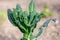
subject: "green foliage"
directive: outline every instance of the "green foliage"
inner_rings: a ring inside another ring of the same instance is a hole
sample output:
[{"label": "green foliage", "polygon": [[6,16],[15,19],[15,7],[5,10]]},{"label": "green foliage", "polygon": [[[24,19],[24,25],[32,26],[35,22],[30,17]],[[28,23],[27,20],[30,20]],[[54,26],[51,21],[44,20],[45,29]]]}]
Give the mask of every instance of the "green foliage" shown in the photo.
[{"label": "green foliage", "polygon": [[4,21],[6,17],[6,12],[2,11],[0,11],[0,24],[1,26]]},{"label": "green foliage", "polygon": [[48,8],[44,10],[44,13],[45,17],[53,16],[52,15],[52,13]]},{"label": "green foliage", "polygon": [[50,19],[45,22],[39,29],[39,33],[38,31],[37,35],[34,36],[33,34],[34,30],[36,27],[38,22],[43,18],[44,14],[45,13],[40,13],[40,14],[36,12],[35,5],[36,4],[32,1],[34,0],[32,0],[29,5],[29,12],[25,11],[24,12],[19,4],[16,5],[16,8],[12,9],[14,10],[9,9],[7,10],[8,16],[8,18],[12,24],[19,28],[20,30],[23,34],[23,38],[20,40],[34,40],[39,37],[42,33],[43,31],[43,27],[49,26],[48,25],[50,21],[50,20],[54,20],[52,19]]},{"label": "green foliage", "polygon": [[44,7],[44,8],[43,12],[45,17],[53,16],[52,15],[52,13],[49,9],[47,3]]}]

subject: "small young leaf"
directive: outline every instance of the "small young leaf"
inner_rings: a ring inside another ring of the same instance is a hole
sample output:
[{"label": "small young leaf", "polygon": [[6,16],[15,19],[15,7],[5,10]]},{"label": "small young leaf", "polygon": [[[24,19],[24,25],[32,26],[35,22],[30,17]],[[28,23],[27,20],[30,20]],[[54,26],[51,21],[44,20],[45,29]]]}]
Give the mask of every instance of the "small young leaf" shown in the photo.
[{"label": "small young leaf", "polygon": [[19,12],[20,11],[21,13],[22,9],[21,7],[20,4],[17,4],[16,6],[16,10]]},{"label": "small young leaf", "polygon": [[43,12],[44,12],[44,15],[45,17],[52,16],[52,13],[49,9],[47,4],[45,4]]},{"label": "small young leaf", "polygon": [[20,16],[21,16],[23,12],[22,13],[22,9],[20,5],[18,3],[16,6],[16,10],[19,15]]}]

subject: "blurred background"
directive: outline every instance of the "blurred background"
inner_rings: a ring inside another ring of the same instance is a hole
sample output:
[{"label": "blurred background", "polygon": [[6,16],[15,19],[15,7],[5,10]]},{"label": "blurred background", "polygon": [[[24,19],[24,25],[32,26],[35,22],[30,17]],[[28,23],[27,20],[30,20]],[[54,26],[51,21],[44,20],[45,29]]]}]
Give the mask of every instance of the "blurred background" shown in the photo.
[{"label": "blurred background", "polygon": [[[22,34],[18,28],[13,26],[8,19],[7,14],[7,9],[11,9],[16,7],[16,4],[20,4],[23,10],[28,10],[28,7],[31,0],[0,0],[0,40],[20,40],[21,37],[22,39]],[[44,30],[42,34],[37,40],[60,40],[60,0],[34,0],[35,4],[36,4],[36,8],[37,12],[41,12],[44,8],[44,5],[47,4],[49,9],[49,11],[50,9],[53,15],[52,18],[57,18],[57,26],[55,28],[54,23],[55,22],[51,22],[50,21],[49,26],[50,27],[44,28]],[[51,18],[49,17],[45,18],[43,18],[38,24],[36,29],[34,30],[34,34],[39,30],[37,29],[41,26],[39,25],[43,25],[42,24],[47,18]]]}]

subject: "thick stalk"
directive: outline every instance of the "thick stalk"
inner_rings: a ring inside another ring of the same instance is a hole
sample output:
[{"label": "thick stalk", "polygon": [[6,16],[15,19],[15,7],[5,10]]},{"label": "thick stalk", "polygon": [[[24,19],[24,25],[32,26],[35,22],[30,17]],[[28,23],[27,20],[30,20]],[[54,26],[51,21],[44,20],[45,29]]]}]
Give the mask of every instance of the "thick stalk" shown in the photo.
[{"label": "thick stalk", "polygon": [[24,32],[22,40],[30,40],[30,38],[29,34],[25,34]]},{"label": "thick stalk", "polygon": [[32,33],[30,34],[25,34],[24,32],[22,40],[34,40],[33,35],[32,37]]}]

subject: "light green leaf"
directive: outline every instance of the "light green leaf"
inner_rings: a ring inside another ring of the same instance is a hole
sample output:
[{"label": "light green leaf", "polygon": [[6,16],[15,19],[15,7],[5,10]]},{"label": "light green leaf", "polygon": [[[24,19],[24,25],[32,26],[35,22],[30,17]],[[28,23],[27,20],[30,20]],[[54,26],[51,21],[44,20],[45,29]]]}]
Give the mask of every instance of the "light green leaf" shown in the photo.
[{"label": "light green leaf", "polygon": [[35,4],[33,0],[31,0],[30,4],[29,5],[29,12],[35,12],[36,11]]}]

